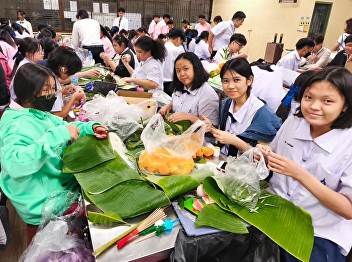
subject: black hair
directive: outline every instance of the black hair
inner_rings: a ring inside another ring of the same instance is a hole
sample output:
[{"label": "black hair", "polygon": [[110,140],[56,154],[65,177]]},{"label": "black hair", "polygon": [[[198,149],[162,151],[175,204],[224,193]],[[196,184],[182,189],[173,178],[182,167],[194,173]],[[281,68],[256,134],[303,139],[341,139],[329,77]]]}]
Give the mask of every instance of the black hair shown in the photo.
[{"label": "black hair", "polygon": [[138,27],[137,32],[145,32],[143,33],[148,34],[148,32],[144,26],[143,26],[139,28]]},{"label": "black hair", "polygon": [[298,50],[302,49],[307,46],[310,47],[314,48],[315,45],[313,40],[310,38],[301,38],[301,40],[300,38],[296,44],[296,50]]},{"label": "black hair", "polygon": [[23,16],[26,14],[24,10],[18,10],[17,12],[17,16],[19,13]]},{"label": "black hair", "polygon": [[[311,77],[308,80],[301,88],[299,95],[299,101],[301,101],[306,91],[315,83],[326,81],[332,84],[345,100],[345,105],[346,111],[341,113],[339,117],[329,126],[333,129],[343,129],[352,127],[352,117],[351,119],[352,111],[352,90],[351,86],[352,80],[352,75],[346,68],[340,67],[326,67],[321,70],[317,72]],[[302,118],[304,117],[301,110],[301,104],[295,116]]]},{"label": "black hair", "polygon": [[240,20],[246,18],[246,17],[245,13],[241,11],[236,11],[238,12],[235,12],[232,18],[232,20]]},{"label": "black hair", "polygon": [[157,18],[161,18],[159,17],[161,16],[155,13],[153,16],[153,19],[157,17]]},{"label": "black hair", "polygon": [[163,17],[163,19],[166,18],[170,19],[170,15],[168,14],[164,14]]},{"label": "black hair", "polygon": [[108,38],[112,44],[112,38],[108,31],[107,31],[105,27],[100,24],[100,29],[104,36]]},{"label": "black hair", "polygon": [[[281,118],[282,122],[284,122],[288,117],[291,110],[291,103],[292,99],[286,106],[284,102],[290,91],[289,90],[287,95],[282,99],[281,103],[276,111],[276,115]],[[290,88],[297,88],[301,89],[302,86],[305,85],[305,84],[310,77],[315,74],[315,71],[311,70],[309,70],[304,72],[298,76],[293,84],[294,87],[291,86]],[[293,96],[293,100],[298,102],[299,100],[299,92],[298,92]]]},{"label": "black hair", "polygon": [[200,35],[196,38],[195,43],[197,44],[203,39],[208,39],[209,35],[209,32],[207,31],[202,31]]},{"label": "black hair", "polygon": [[22,35],[24,33],[22,32],[27,32],[29,35],[29,31],[25,28],[20,25],[21,24],[16,23],[12,23],[11,26],[13,29],[18,31],[18,33]]},{"label": "black hair", "polygon": [[271,64],[267,64],[262,62],[262,61],[257,60],[257,61],[250,63],[251,68],[253,66],[257,66],[259,69],[264,70],[269,72],[273,72],[274,71],[271,67]]},{"label": "black hair", "polygon": [[[234,58],[234,59],[227,61],[223,66],[220,72],[220,77],[222,80],[225,73],[225,72],[229,71],[231,72],[235,71],[236,72],[240,75],[244,77],[249,81],[250,77],[254,78],[254,74],[253,73],[250,65],[246,59],[244,58]],[[248,86],[246,93],[249,97],[252,86]]]},{"label": "black hair", "polygon": [[213,20],[215,24],[216,23],[219,23],[223,21],[222,17],[220,15],[216,15],[218,16],[215,16]]},{"label": "black hair", "polygon": [[49,27],[46,25],[42,24],[38,24],[37,28],[39,32],[40,31],[43,29]]},{"label": "black hair", "polygon": [[41,44],[39,40],[34,38],[28,37],[27,37],[23,39],[18,39],[18,51],[17,55],[13,69],[11,76],[12,78],[16,72],[17,69],[19,64],[25,57],[27,53],[29,53],[33,54],[38,51],[40,50]]},{"label": "black hair", "polygon": [[174,65],[174,69],[172,85],[174,92],[179,91],[181,92],[184,88],[184,84],[178,79],[176,71],[176,63],[181,59],[185,59],[189,61],[193,66],[194,73],[194,77],[192,85],[191,90],[195,90],[199,88],[209,79],[209,75],[205,70],[200,60],[197,55],[196,55],[192,52],[187,52],[180,54],[176,59]]},{"label": "black hair", "polygon": [[14,91],[17,97],[17,101],[22,106],[27,103],[33,103],[34,99],[40,94],[43,88],[49,80],[49,77],[53,77],[55,80],[55,76],[51,70],[42,66],[30,63],[27,63],[20,67],[17,72],[14,78]]},{"label": "black hair", "polygon": [[79,16],[82,20],[83,19],[89,18],[89,16],[86,10],[79,10],[76,15],[76,19],[79,19]]},{"label": "black hair", "polygon": [[16,47],[16,44],[12,37],[10,33],[4,29],[0,29],[0,40],[4,41],[5,42],[11,46],[14,47]]},{"label": "black hair", "polygon": [[199,14],[198,18],[206,19],[206,16],[203,14]]},{"label": "black hair", "polygon": [[43,29],[43,31],[39,33],[37,38],[40,40],[44,38],[53,38],[52,34],[48,28],[44,28],[46,29]]},{"label": "black hair", "polygon": [[344,42],[346,43],[344,44],[351,42],[352,42],[352,35],[348,35],[350,36],[347,36]]},{"label": "black hair", "polygon": [[166,24],[168,25],[169,24],[174,24],[173,20],[171,18]]},{"label": "black hair", "polygon": [[124,29],[122,29],[119,31],[119,35],[128,35],[128,31]]},{"label": "black hair", "polygon": [[183,42],[184,40],[185,42],[186,38],[184,31],[181,28],[175,27],[171,29],[170,29],[168,37],[171,39],[175,39],[179,37],[180,37]]},{"label": "black hair", "polygon": [[312,39],[315,43],[316,44],[320,44],[324,42],[324,36],[321,34],[315,34],[312,38]]},{"label": "black hair", "polygon": [[40,39],[41,43],[44,53],[44,58],[48,58],[49,54],[57,47],[59,46],[57,42],[54,39],[46,37],[47,38]]},{"label": "black hair", "polygon": [[119,27],[118,26],[115,26],[111,27],[110,33],[112,38],[116,33],[120,32],[119,31]]},{"label": "black hair", "polygon": [[49,27],[47,29],[51,32],[53,40],[56,36],[56,32],[53,28]]},{"label": "black hair", "polygon": [[107,26],[104,27],[106,31],[107,31],[110,36],[111,36],[111,29]]},{"label": "black hair", "polygon": [[82,62],[76,53],[75,50],[69,47],[64,46],[60,46],[56,48],[49,54],[48,59],[45,65],[47,67],[53,71],[56,76],[60,76],[59,71],[61,66],[66,68],[66,72],[65,73],[69,75],[73,75],[78,72],[81,71],[82,67]]},{"label": "black hair", "polygon": [[123,43],[124,45],[124,47],[127,48],[127,47],[131,49],[134,53],[134,50],[129,39],[124,37],[125,36],[120,35],[116,35],[113,39],[113,41],[117,43],[118,45],[122,46]]},{"label": "black hair", "polygon": [[234,41],[238,42],[244,46],[247,44],[247,41],[244,35],[239,33],[236,33],[232,35],[230,39],[230,43],[232,43]]},{"label": "black hair", "polygon": [[3,25],[5,26],[2,26],[2,29],[6,31],[10,34],[14,41],[16,40],[15,34],[11,26],[7,25]]},{"label": "black hair", "polygon": [[188,25],[189,25],[189,22],[185,19],[184,19],[180,22]]},{"label": "black hair", "polygon": [[166,39],[166,35],[164,34],[159,34],[157,38],[158,39],[162,40],[165,39]]},{"label": "black hair", "polygon": [[156,41],[151,38],[147,36],[142,36],[140,37],[139,37],[135,44],[135,47],[141,48],[142,50],[146,52],[151,51],[151,54],[153,58],[162,61],[160,62],[164,61],[166,54],[166,50],[162,41]]},{"label": "black hair", "polygon": [[186,34],[187,41],[186,45],[188,49],[189,47],[189,45],[193,38],[197,37],[198,33],[199,32],[195,29],[187,29],[190,30],[188,34]]},{"label": "black hair", "polygon": [[346,21],[346,26],[347,24],[346,33],[348,34],[352,34],[352,18],[351,18],[347,20]]},{"label": "black hair", "polygon": [[137,31],[134,29],[130,30],[128,32],[128,39],[131,40],[136,36],[137,36]]},{"label": "black hair", "polygon": [[125,13],[125,9],[120,7],[118,10],[118,12],[121,12]]}]

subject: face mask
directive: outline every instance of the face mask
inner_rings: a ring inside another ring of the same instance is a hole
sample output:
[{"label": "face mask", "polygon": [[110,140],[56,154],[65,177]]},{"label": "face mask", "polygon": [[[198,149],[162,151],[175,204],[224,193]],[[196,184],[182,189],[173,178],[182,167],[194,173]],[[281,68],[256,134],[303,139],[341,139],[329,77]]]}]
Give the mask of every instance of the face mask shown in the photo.
[{"label": "face mask", "polygon": [[33,102],[33,104],[34,108],[43,111],[50,112],[57,98],[58,97],[54,96],[50,98],[46,98],[46,96],[39,96],[38,98],[37,96]]}]

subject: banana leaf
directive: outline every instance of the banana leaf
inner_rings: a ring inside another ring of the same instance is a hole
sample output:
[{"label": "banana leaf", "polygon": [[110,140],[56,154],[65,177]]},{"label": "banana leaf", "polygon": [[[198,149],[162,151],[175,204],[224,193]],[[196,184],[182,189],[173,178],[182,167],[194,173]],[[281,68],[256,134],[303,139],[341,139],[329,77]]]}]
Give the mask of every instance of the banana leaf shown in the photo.
[{"label": "banana leaf", "polygon": [[122,220],[118,214],[111,212],[104,213],[100,213],[88,211],[88,217],[90,221],[94,224],[104,224],[121,223],[130,225],[128,223]]},{"label": "banana leaf", "polygon": [[115,159],[115,155],[110,143],[109,139],[103,140],[97,140],[94,136],[90,135],[86,135],[78,140],[77,142],[65,148],[63,154],[63,173],[76,173],[81,172],[94,167],[102,163],[110,160]]},{"label": "banana leaf", "polygon": [[210,177],[205,179],[203,184],[204,190],[222,209],[231,212],[257,228],[292,255],[303,261],[309,261],[314,241],[314,232],[312,224],[312,220],[310,214],[295,205],[289,201],[277,195],[271,194],[264,190],[262,192],[261,197],[258,203],[258,208],[257,212],[251,212],[245,207],[237,205],[229,200],[220,189],[217,183],[213,178]]},{"label": "banana leaf", "polygon": [[145,180],[136,180],[132,179],[121,183],[115,186],[101,194],[89,194],[89,192],[85,192],[90,200],[100,209],[105,213],[110,212],[117,213],[123,219],[134,217],[151,211],[159,207],[169,205],[170,201],[162,191],[152,188]]},{"label": "banana leaf", "polygon": [[206,204],[200,212],[196,221],[196,227],[204,226],[208,226],[213,227],[230,232],[238,234],[244,234],[249,233],[243,221],[229,212],[222,210],[218,205],[212,204],[214,205],[206,206]]}]

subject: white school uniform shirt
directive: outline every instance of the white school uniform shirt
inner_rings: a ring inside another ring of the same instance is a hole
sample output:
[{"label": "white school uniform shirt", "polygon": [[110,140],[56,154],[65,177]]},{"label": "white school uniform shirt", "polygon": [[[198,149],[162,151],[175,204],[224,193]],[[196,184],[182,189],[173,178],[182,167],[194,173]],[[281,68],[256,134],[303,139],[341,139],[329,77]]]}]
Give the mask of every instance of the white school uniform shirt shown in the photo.
[{"label": "white school uniform shirt", "polygon": [[144,80],[150,80],[154,82],[158,83],[158,87],[159,88],[152,90],[147,91],[152,93],[157,90],[163,90],[163,76],[162,65],[160,61],[153,58],[154,57],[149,57],[140,67],[136,68],[131,76],[132,78],[136,78]]},{"label": "white school uniform shirt", "polygon": [[[352,135],[352,129],[334,129],[314,139],[311,137],[310,126],[304,119],[291,116],[284,123],[279,130],[274,140],[270,145],[277,154],[284,156],[295,162],[305,169],[315,177],[322,183],[333,190],[345,196],[352,201]],[[326,207],[303,186],[297,181],[290,177],[280,174],[274,173],[270,181],[270,187],[275,193],[301,207],[311,214],[314,230],[314,235],[320,237],[331,240],[341,247],[341,253],[346,256],[352,246],[352,220],[347,220],[338,215]]]},{"label": "white school uniform shirt", "polygon": [[189,90],[185,86],[183,90],[187,90],[189,94],[187,92],[181,93],[183,92],[177,91],[173,92],[172,96],[172,100],[173,112],[184,112],[192,114],[200,118],[202,114],[210,120],[213,125],[217,126],[219,121],[219,98],[214,89],[205,81],[201,87],[195,90]]},{"label": "white school uniform shirt", "polygon": [[173,80],[174,66],[176,58],[181,54],[184,53],[183,47],[181,46],[178,47],[173,44],[173,43],[168,41],[168,42],[165,43],[166,52],[166,56],[164,62],[162,63],[163,73],[163,82],[170,82]]},{"label": "white school uniform shirt", "polygon": [[79,48],[78,47],[81,42],[81,46],[92,46],[99,45],[103,46],[103,44],[100,38],[100,27],[99,22],[93,19],[87,18],[79,20],[78,20],[74,23],[72,31],[72,43],[75,49]]},{"label": "white school uniform shirt", "polygon": [[128,20],[125,16],[121,18],[119,17],[118,17],[114,19],[113,26],[117,26],[119,27],[119,31],[123,30],[121,29],[126,29],[124,30],[128,31]]},{"label": "white school uniform shirt", "polygon": [[[235,135],[242,134],[251,124],[256,113],[260,108],[264,106],[263,102],[257,98],[251,93],[247,100],[243,105],[238,111],[234,113],[234,107],[236,102],[232,101],[228,111],[237,121],[233,124],[229,115],[227,119],[225,129],[224,131],[229,132]],[[221,150],[222,154],[228,155],[228,151],[229,145],[224,145]]]},{"label": "white school uniform shirt", "polygon": [[29,37],[31,37],[30,34],[29,34],[25,31],[21,32],[23,33],[21,35],[18,31],[14,31],[15,33],[15,38],[18,39],[23,39]]},{"label": "white school uniform shirt", "polygon": [[195,29],[196,29],[198,33],[198,37],[203,31],[207,31],[210,32],[211,28],[210,24],[206,22],[205,23],[204,25],[203,25],[199,23],[196,24]]},{"label": "white school uniform shirt", "polygon": [[29,59],[25,57],[24,57],[22,61],[19,64],[17,68],[11,81],[9,89],[10,93],[10,101],[12,101],[16,99],[17,97],[14,91],[14,80],[17,72],[19,68],[23,65],[28,63],[32,63],[33,65],[33,62]]},{"label": "white school uniform shirt", "polygon": [[288,70],[297,71],[298,68],[300,64],[301,58],[298,53],[296,49],[295,51],[290,52],[290,53],[283,57],[278,61],[276,65],[288,69]]},{"label": "white school uniform shirt", "polygon": [[32,26],[30,22],[25,19],[23,21],[19,20],[15,23],[22,25],[21,26],[27,29],[29,33],[30,37],[34,37],[33,32]]},{"label": "white school uniform shirt", "polygon": [[53,106],[51,110],[51,112],[58,112],[62,111],[63,106],[64,108],[64,103],[62,94],[61,89],[62,91],[62,87],[57,77],[55,77],[56,87],[58,92],[57,93],[57,97]]},{"label": "white school uniform shirt", "polygon": [[212,46],[214,51],[218,51],[221,47],[229,45],[231,36],[235,33],[236,29],[232,21],[232,20],[228,21],[223,21],[219,23],[214,27],[210,30],[214,35]]},{"label": "white school uniform shirt", "polygon": [[324,67],[327,65],[330,59],[331,52],[328,48],[324,47],[323,47],[316,53],[312,53],[312,55],[314,55],[318,57],[320,59],[315,63],[312,62],[314,61],[310,61],[304,58],[301,58],[301,60],[306,60],[306,62],[304,66],[305,67],[309,69],[315,69],[319,67],[323,68]]},{"label": "white school uniform shirt", "polygon": [[345,44],[345,40],[350,34],[345,33],[343,34],[339,37],[337,41],[340,45],[339,44],[339,49],[338,51],[344,50]]},{"label": "white school uniform shirt", "polygon": [[187,44],[186,42],[185,46],[187,52],[193,52],[194,54],[195,50],[195,44],[196,46],[195,41],[195,40],[193,37],[189,44],[187,49]]},{"label": "white school uniform shirt", "polygon": [[254,80],[252,84],[252,88],[251,93],[255,96],[261,99],[266,101],[267,105],[275,112],[281,103],[281,101],[287,93],[283,88],[283,84],[289,86],[294,83],[294,82],[299,75],[299,73],[295,71],[288,70],[284,68],[273,65],[271,65],[272,72],[258,68],[257,66],[251,66],[254,76]]},{"label": "white school uniform shirt", "polygon": [[209,60],[209,59],[211,55],[209,52],[209,45],[203,40],[199,40],[201,41],[197,44],[195,44],[195,49],[194,53],[199,57],[199,59]]},{"label": "white school uniform shirt", "polygon": [[[215,63],[219,64],[223,62],[227,62],[226,61],[223,57],[225,56],[224,50],[228,48],[228,45],[224,45],[226,46],[223,46],[219,49],[218,49],[216,54],[213,59],[215,60]],[[234,53],[227,59],[230,60],[236,58],[238,55],[238,53]]]}]

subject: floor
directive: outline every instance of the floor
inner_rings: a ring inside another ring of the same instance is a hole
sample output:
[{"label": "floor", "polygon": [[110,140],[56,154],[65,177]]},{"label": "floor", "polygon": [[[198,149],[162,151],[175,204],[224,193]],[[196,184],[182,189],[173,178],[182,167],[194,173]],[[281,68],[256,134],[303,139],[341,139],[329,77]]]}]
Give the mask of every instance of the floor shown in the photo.
[{"label": "floor", "polygon": [[9,217],[11,225],[12,231],[12,239],[9,245],[6,250],[2,252],[0,250],[0,262],[18,262],[19,259],[23,252],[24,252],[26,243],[26,225],[18,215],[14,208],[10,202],[11,201],[7,201],[7,206],[9,210]]}]

